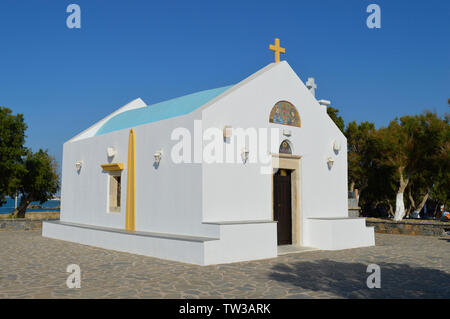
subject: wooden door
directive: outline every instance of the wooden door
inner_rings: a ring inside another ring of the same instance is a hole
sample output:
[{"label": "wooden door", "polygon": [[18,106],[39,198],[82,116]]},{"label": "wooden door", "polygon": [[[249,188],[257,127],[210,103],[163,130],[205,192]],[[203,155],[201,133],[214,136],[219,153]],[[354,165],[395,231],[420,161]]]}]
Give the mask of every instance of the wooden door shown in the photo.
[{"label": "wooden door", "polygon": [[287,170],[279,169],[277,173],[274,174],[273,182],[274,188],[274,220],[278,221],[277,225],[278,245],[285,245],[292,244],[292,220],[291,175],[291,171]]}]

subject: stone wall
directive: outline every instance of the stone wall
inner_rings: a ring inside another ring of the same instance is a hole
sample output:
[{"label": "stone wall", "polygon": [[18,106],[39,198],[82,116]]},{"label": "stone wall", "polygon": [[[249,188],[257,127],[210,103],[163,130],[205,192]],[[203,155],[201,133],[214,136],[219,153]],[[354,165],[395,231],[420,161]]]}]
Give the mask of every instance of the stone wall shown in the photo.
[{"label": "stone wall", "polygon": [[356,207],[358,206],[354,207],[349,207],[348,210],[348,216],[351,217],[359,217],[360,213],[360,207]]},{"label": "stone wall", "polygon": [[17,218],[15,219],[0,219],[0,231],[19,231],[38,230],[42,229],[42,221],[53,220],[58,220],[56,219],[52,219],[48,218],[40,219]]},{"label": "stone wall", "polygon": [[[59,219],[60,217],[60,212],[58,211],[44,211],[42,212],[28,212],[25,214],[25,218],[28,219]],[[5,219],[11,219],[11,214],[0,214],[0,220]]]},{"label": "stone wall", "polygon": [[444,236],[449,234],[450,230],[450,223],[446,222],[432,221],[410,220],[404,220],[397,222],[392,220],[388,220],[372,218],[366,218],[366,226],[375,226],[375,231],[379,233],[396,234],[414,235],[431,236]]}]

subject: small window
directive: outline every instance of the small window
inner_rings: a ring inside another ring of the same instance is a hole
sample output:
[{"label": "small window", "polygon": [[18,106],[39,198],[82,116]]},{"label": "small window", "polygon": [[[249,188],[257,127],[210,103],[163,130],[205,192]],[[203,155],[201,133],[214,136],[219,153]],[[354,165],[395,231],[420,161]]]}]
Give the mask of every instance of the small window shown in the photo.
[{"label": "small window", "polygon": [[110,175],[109,178],[109,211],[112,212],[120,212],[121,204],[121,176],[119,175]]},{"label": "small window", "polygon": [[279,149],[279,153],[284,154],[292,154],[292,148],[290,142],[288,140],[284,140],[281,144]]}]

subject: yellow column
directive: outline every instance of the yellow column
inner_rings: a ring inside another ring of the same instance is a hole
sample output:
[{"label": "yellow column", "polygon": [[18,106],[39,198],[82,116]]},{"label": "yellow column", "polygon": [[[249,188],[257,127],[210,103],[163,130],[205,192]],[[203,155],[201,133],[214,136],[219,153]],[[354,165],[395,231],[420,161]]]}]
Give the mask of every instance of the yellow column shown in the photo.
[{"label": "yellow column", "polygon": [[135,187],[135,137],[133,129],[131,129],[129,134],[128,155],[127,182],[126,205],[126,213],[125,230],[132,231],[136,230],[136,207],[135,200],[136,202]]}]

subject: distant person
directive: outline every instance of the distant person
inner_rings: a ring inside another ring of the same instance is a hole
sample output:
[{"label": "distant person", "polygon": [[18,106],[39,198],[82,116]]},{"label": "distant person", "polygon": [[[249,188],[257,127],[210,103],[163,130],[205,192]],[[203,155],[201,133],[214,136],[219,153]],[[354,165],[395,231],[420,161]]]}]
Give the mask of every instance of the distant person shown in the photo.
[{"label": "distant person", "polygon": [[441,220],[448,221],[450,220],[450,212],[446,211],[448,212],[443,211],[445,210],[445,208],[443,204],[441,207]]}]

